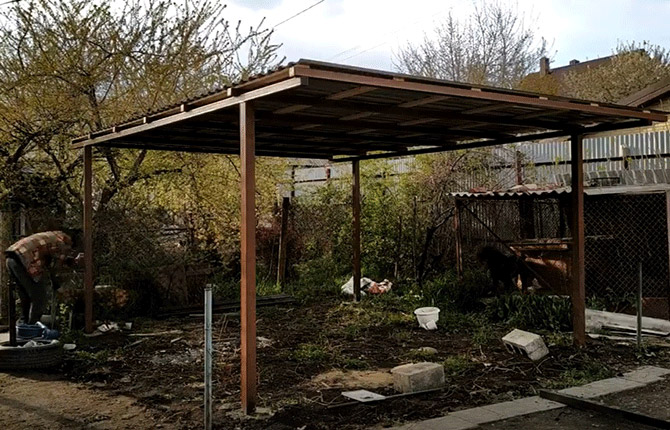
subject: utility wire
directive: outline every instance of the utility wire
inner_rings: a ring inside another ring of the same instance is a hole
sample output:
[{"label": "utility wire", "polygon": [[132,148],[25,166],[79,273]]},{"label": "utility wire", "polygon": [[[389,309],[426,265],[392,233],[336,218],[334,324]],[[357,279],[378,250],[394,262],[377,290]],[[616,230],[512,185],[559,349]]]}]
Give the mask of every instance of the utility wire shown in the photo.
[{"label": "utility wire", "polygon": [[[320,0],[308,7],[302,10],[288,18],[282,21],[275,25],[274,25],[273,29],[291,20],[304,13],[318,5],[324,2],[326,0]],[[16,1],[20,1],[18,0],[13,0]]]},{"label": "utility wire", "polygon": [[22,0],[10,0],[0,3],[0,6],[8,5],[14,3],[18,3]]}]

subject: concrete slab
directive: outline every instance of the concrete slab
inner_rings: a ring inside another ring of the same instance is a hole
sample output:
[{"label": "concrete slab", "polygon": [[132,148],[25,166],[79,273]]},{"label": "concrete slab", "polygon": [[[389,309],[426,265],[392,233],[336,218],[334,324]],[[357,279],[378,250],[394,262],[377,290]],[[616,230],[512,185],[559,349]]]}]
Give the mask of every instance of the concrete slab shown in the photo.
[{"label": "concrete slab", "polygon": [[586,398],[592,398],[627,390],[641,387],[647,384],[637,382],[627,379],[617,377],[602,380],[576,387],[559,390],[560,393]]},{"label": "concrete slab", "polygon": [[564,406],[563,404],[540,398],[539,396],[532,396],[534,397],[529,397],[482,407],[484,409],[500,416],[498,419],[504,419],[532,413],[556,409]]},{"label": "concrete slab", "polygon": [[[566,407],[562,404],[534,396],[506,402],[455,412],[443,417],[408,424],[393,429],[400,430],[463,430],[475,428],[479,425],[535,413],[553,410]],[[605,379],[581,386],[560,390],[561,393],[587,398],[593,398],[641,387],[663,379],[665,375],[670,375],[670,369],[661,368],[652,366],[643,366],[633,371],[626,373],[621,377]]]},{"label": "concrete slab", "polygon": [[469,422],[473,424],[480,424],[495,421],[502,419],[502,416],[497,413],[490,410],[485,407],[476,407],[478,408],[473,408],[459,411],[449,414],[449,416],[456,417],[465,421]]},{"label": "concrete slab", "polygon": [[477,425],[450,414],[446,416],[408,424],[404,426],[396,428],[396,430],[465,430],[475,428],[477,427]]},{"label": "concrete slab", "polygon": [[8,342],[9,340],[9,333],[7,332],[3,333],[0,333],[0,343],[4,342]]},{"label": "concrete slab", "polygon": [[654,366],[642,366],[637,369],[633,371],[622,374],[622,378],[639,383],[646,384],[659,381],[663,379],[666,375],[670,375],[670,369],[667,369]]}]

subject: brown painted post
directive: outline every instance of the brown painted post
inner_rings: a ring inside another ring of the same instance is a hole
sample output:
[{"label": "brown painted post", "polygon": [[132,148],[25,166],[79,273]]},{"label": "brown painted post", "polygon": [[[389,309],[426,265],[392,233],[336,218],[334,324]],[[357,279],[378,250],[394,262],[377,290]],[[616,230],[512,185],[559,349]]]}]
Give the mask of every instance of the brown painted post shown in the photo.
[{"label": "brown painted post", "polygon": [[461,201],[457,199],[455,200],[454,221],[455,249],[456,257],[456,271],[459,278],[463,278],[463,269],[462,246],[462,234],[460,218],[461,214]]},{"label": "brown painted post", "polygon": [[[10,206],[8,203],[0,212],[0,250],[5,250],[11,245],[13,238],[13,220]],[[9,302],[9,286],[10,282],[9,273],[3,258],[1,258],[2,264],[0,264],[0,304],[3,304],[0,308],[0,320],[4,321],[8,321],[9,315],[9,310],[8,306]]]},{"label": "brown painted post", "polygon": [[290,201],[289,197],[283,197],[282,202],[281,224],[280,235],[278,267],[277,282],[283,290],[286,272],[287,250],[287,239],[288,219],[290,207]]},{"label": "brown painted post", "polygon": [[586,341],[585,326],[585,261],[584,197],[583,149],[582,136],[574,135],[571,138],[571,148],[572,190],[571,194],[573,215],[571,228],[572,232],[572,288],[571,294],[573,331],[574,343],[579,346],[584,346]]},{"label": "brown painted post", "polygon": [[83,222],[84,238],[84,290],[85,312],[85,330],[87,334],[93,332],[93,291],[94,287],[93,264],[92,207],[92,147],[87,145],[84,149],[84,196],[83,200],[84,206]]},{"label": "brown painted post", "polygon": [[361,215],[360,188],[360,171],[359,160],[352,160],[352,174],[353,178],[352,185],[353,226],[352,233],[353,255],[353,277],[354,297],[355,301],[360,301],[361,297],[360,287],[361,271],[361,247],[360,243],[361,229],[361,223],[360,219]]},{"label": "brown painted post", "polygon": [[240,106],[240,146],[241,168],[241,310],[240,318],[241,322],[241,400],[243,412],[248,415],[255,411],[257,396],[256,351],[256,245],[255,230],[256,226],[255,203],[255,114],[253,105],[244,101]]},{"label": "brown painted post", "polygon": [[[670,192],[666,191],[665,196],[666,194],[666,242],[668,246],[668,270],[670,274]],[[666,318],[670,318],[670,284],[668,287],[668,308]],[[670,281],[670,275],[668,280]]]}]

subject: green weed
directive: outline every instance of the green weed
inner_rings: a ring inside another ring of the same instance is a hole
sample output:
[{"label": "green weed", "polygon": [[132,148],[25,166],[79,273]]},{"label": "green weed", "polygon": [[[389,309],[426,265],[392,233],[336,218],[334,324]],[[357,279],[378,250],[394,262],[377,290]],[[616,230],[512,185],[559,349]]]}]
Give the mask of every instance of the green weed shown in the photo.
[{"label": "green weed", "polygon": [[470,360],[468,356],[464,355],[455,355],[447,358],[443,363],[445,370],[445,374],[449,376],[456,376],[460,375],[464,373],[476,365]]}]

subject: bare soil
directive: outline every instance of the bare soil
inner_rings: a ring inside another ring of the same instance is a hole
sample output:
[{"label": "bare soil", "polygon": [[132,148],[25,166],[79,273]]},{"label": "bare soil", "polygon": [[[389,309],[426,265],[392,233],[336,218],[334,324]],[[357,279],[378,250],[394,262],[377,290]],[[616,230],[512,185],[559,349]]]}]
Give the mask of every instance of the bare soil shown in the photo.
[{"label": "bare soil", "polygon": [[[411,314],[390,304],[383,309],[365,304],[356,305],[330,299],[307,305],[258,309],[258,337],[259,405],[272,411],[250,419],[239,415],[239,320],[233,316],[215,316],[214,422],[217,429],[357,429],[389,426],[443,415],[452,411],[536,394],[539,388],[590,382],[579,377],[596,379],[615,375],[642,364],[670,365],[670,355],[666,348],[654,347],[639,355],[630,345],[591,340],[587,348],[580,351],[563,341],[547,338],[551,354],[537,363],[507,353],[500,339],[511,327],[492,325],[475,326],[469,321],[442,315],[438,331],[430,332],[419,328]],[[74,420],[94,419],[93,408],[126,426],[112,428],[145,429],[148,423],[156,423],[177,429],[202,428],[202,365],[203,331],[201,318],[186,318],[136,321],[131,333],[168,333],[149,337],[130,337],[127,332],[109,333],[99,337],[76,339],[78,353],[69,353],[59,373],[64,380],[51,380],[58,386],[73,387],[68,396],[82,400],[66,408],[67,396],[48,395],[47,403],[58,397],[47,411]],[[377,404],[337,407],[348,401],[340,395],[343,390],[365,388],[383,394],[393,394],[387,370],[399,364],[426,360],[446,363],[447,385],[443,391],[381,402]],[[437,355],[425,356],[415,351],[426,346],[437,349]],[[109,401],[122,399],[118,410],[102,411]],[[31,394],[30,379],[10,380],[6,384],[25,385]],[[137,411],[137,421],[121,420],[131,411]],[[10,394],[14,402],[23,401],[24,393]],[[34,421],[27,426],[10,428],[37,428]],[[602,373],[594,374],[594,366]]]}]

